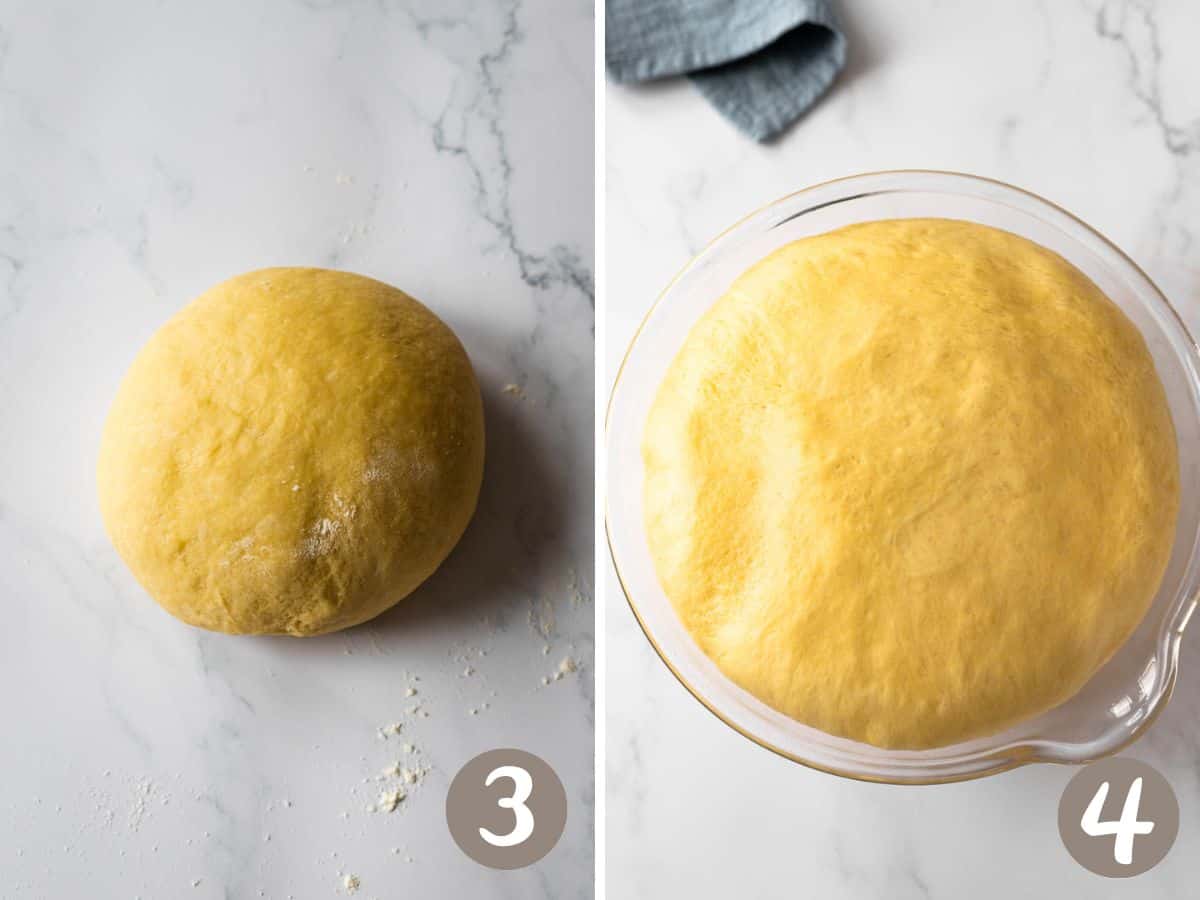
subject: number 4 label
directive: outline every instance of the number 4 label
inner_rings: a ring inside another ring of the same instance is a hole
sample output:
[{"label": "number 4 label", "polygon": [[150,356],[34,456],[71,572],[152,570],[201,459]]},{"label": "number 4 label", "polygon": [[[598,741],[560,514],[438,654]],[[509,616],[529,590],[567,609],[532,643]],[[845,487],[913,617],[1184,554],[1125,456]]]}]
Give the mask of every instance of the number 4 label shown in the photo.
[{"label": "number 4 label", "polygon": [[[1074,859],[1092,872],[1108,877],[1128,878],[1143,874],[1162,860],[1173,845],[1179,827],[1179,807],[1174,791],[1161,773],[1146,763],[1134,759],[1112,758],[1099,761],[1079,770],[1068,783],[1059,802],[1058,823],[1063,844]],[[1111,794],[1112,802],[1105,811]]]},{"label": "number 4 label", "polygon": [[1104,781],[1100,785],[1079,821],[1084,834],[1095,837],[1115,835],[1114,858],[1118,864],[1127,866],[1133,863],[1133,845],[1135,836],[1150,834],[1156,825],[1152,822],[1139,820],[1138,815],[1144,778],[1136,777],[1128,789],[1119,821],[1101,821],[1100,817],[1109,792],[1110,782]]}]

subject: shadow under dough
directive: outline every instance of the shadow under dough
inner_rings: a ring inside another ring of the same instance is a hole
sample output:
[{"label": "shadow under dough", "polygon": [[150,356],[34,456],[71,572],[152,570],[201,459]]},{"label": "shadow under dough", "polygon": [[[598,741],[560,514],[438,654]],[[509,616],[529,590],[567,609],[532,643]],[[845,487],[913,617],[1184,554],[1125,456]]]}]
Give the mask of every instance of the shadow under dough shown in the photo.
[{"label": "shadow under dough", "polygon": [[384,614],[361,627],[371,627],[376,638],[384,643],[393,631],[407,634],[499,610],[497,600],[513,589],[535,583],[542,567],[554,561],[563,524],[561,470],[553,465],[519,416],[519,399],[504,395],[497,385],[482,384],[486,439],[484,473],[477,509],[461,540],[433,575]]}]

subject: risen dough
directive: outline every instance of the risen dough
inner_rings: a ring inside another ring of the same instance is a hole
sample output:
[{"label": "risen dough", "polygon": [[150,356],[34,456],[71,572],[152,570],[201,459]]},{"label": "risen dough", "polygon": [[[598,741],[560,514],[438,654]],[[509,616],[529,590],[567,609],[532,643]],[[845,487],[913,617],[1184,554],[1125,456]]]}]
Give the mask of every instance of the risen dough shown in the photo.
[{"label": "risen dough", "polygon": [[142,349],[120,387],[105,426],[98,467],[99,496],[105,523],[114,544],[141,584],[166,610],[193,625],[224,632],[311,635],[346,628],[374,617],[409,593],[435,570],[461,536],[475,508],[482,472],[484,437],[481,397],[469,360],[453,332],[426,308],[395,288],[355,274],[308,268],[275,268],[240,275],[209,290],[169,321]]},{"label": "risen dough", "polygon": [[955,220],[895,220],[858,225],[784,246],[747,271],[692,329],[659,390],[644,431],[645,513],[650,546],[662,586],[693,638],[731,679],[782,713],[829,733],[888,748],[928,748],[995,732],[1070,698],[1132,632],[1154,597],[1170,553],[1178,504],[1178,462],[1172,420],[1150,356],[1136,327],[1086,277],[1058,256],[1013,234]]}]

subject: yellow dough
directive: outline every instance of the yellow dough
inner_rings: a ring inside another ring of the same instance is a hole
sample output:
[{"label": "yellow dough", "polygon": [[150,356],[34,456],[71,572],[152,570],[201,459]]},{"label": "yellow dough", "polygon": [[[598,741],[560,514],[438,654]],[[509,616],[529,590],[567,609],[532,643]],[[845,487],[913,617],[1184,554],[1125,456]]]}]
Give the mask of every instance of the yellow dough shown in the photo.
[{"label": "yellow dough", "polygon": [[106,527],[115,547],[143,586],[168,612],[193,625],[230,633],[313,635],[349,627],[377,616],[413,590],[435,570],[459,539],[474,511],[482,475],[484,436],[481,396],[469,361],[455,334],[428,309],[394,287],[355,274],[309,268],[275,268],[243,274],[212,288],[171,319],[142,349],[121,385],[105,425],[98,465],[99,499]]},{"label": "yellow dough", "polygon": [[649,543],[661,585],[691,635],[729,678],[776,710],[828,733],[886,748],[930,748],[996,732],[1065,701],[1112,655],[1139,623],[1155,594],[1170,554],[1179,499],[1177,448],[1165,394],[1141,335],[1121,311],[1065,259],[1012,234],[956,220],[879,220],[785,245],[747,271],[693,327],[658,392],[644,431],[644,502]]}]

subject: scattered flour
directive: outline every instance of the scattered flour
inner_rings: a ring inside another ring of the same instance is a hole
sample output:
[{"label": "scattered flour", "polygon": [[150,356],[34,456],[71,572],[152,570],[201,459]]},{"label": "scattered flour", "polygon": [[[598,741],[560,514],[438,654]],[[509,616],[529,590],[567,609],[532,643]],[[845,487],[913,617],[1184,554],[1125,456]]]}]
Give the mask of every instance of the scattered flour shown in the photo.
[{"label": "scattered flour", "polygon": [[[405,756],[382,769],[374,778],[364,778],[363,783],[390,781],[394,779],[400,783],[381,790],[376,800],[365,807],[368,813],[391,813],[397,810],[409,795],[409,790],[418,786],[431,768],[420,764],[419,751],[411,741],[406,741],[400,747]],[[406,726],[399,721],[377,729],[378,735],[384,739],[399,733]],[[427,712],[418,705],[406,711],[411,717],[428,716]],[[409,688],[410,694],[416,694],[416,688]],[[419,681],[415,676],[410,676],[412,681]]]},{"label": "scattered flour", "polygon": [[549,597],[543,597],[538,601],[531,601],[528,617],[530,625],[543,639],[548,640],[554,635],[556,628],[556,620],[554,606]]},{"label": "scattered flour", "polygon": [[339,494],[334,493],[331,498],[331,515],[316,520],[309,528],[306,536],[301,544],[299,552],[302,558],[311,559],[327,554],[334,548],[340,534],[346,530],[357,514],[356,505],[346,502]]},{"label": "scattered flour", "polygon": [[589,597],[580,588],[577,576],[573,569],[569,571],[568,590],[570,593],[570,600],[573,606],[578,607],[589,601]]},{"label": "scattered flour", "polygon": [[404,788],[399,788],[381,793],[373,811],[389,813],[394,812],[400,803],[406,798],[407,794]]},{"label": "scattered flour", "polygon": [[148,814],[148,807],[151,800],[157,792],[157,786],[148,778],[143,778],[134,783],[132,800],[128,817],[128,823],[130,830],[135,832],[139,831]]},{"label": "scattered flour", "polygon": [[251,560],[255,559],[254,548],[254,538],[251,534],[231,544],[224,557],[220,560],[219,565],[223,567],[228,567],[235,561],[244,559]]},{"label": "scattered flour", "polygon": [[556,680],[560,679],[566,675],[577,671],[578,666],[575,660],[569,656],[563,658],[560,663],[559,667],[555,674]]},{"label": "scattered flour", "polygon": [[548,685],[553,681],[558,681],[578,670],[578,663],[571,656],[566,656],[560,661],[559,665],[552,676],[543,676],[540,682],[544,685]]},{"label": "scattered flour", "polygon": [[399,453],[393,448],[387,448],[372,456],[361,476],[363,482],[370,484],[387,478],[399,468]]}]

